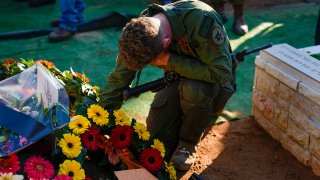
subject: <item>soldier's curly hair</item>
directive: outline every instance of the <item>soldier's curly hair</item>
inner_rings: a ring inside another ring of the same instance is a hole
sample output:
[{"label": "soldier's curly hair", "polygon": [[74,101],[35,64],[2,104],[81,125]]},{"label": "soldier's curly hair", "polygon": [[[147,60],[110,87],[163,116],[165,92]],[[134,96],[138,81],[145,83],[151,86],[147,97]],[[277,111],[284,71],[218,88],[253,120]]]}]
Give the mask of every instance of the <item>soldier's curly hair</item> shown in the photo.
[{"label": "soldier's curly hair", "polygon": [[156,27],[153,21],[148,18],[144,17],[138,17],[140,18],[135,18],[128,22],[124,28],[120,37],[119,42],[118,48],[119,56],[123,59],[123,63],[129,68],[135,70],[140,70],[148,64],[162,52],[164,51],[162,44],[161,31],[161,27]]}]

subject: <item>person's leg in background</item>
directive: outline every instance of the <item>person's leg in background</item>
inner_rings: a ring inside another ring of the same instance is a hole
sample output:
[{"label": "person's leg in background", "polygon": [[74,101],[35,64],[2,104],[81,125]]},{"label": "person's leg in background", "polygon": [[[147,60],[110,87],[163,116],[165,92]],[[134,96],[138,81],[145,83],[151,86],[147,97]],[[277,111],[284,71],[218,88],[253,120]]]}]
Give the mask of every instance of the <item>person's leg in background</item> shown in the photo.
[{"label": "person's leg in background", "polygon": [[315,45],[320,45],[320,8],[319,11],[318,18],[317,22],[315,36]]},{"label": "person's leg in background", "polygon": [[224,0],[204,0],[204,2],[205,2],[211,6],[220,16],[223,23],[225,24],[227,22],[227,18],[225,14],[224,7],[224,2],[225,4]]},{"label": "person's leg in background", "polygon": [[[243,35],[247,33],[248,31],[248,26],[244,18],[244,4],[245,0],[229,0],[233,7],[234,13],[234,21],[232,27],[234,33],[238,35]],[[211,6],[220,16],[223,23],[226,23],[228,19],[227,18],[225,14],[225,1],[223,0],[200,0]]]},{"label": "person's leg in background", "polygon": [[57,42],[66,40],[70,38],[74,35],[77,30],[77,25],[83,21],[84,20],[83,13],[85,6],[84,2],[81,0],[60,0],[60,7],[61,15],[59,27],[49,34],[49,41],[53,42]]},{"label": "person's leg in background", "polygon": [[248,31],[248,26],[244,18],[244,4],[245,0],[229,0],[232,5],[233,5],[234,13],[234,18],[233,27],[233,32],[238,35],[243,35],[247,33]]}]

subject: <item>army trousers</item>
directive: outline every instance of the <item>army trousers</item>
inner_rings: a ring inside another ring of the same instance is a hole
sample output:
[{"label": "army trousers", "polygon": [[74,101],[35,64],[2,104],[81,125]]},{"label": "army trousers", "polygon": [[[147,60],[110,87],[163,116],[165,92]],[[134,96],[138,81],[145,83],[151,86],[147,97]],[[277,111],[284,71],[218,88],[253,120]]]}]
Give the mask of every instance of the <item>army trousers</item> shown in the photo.
[{"label": "army trousers", "polygon": [[217,84],[208,83],[203,81],[188,79],[183,79],[172,84],[166,88],[156,93],[156,94],[150,108],[149,114],[147,118],[147,127],[151,135],[159,134],[163,134],[166,150],[172,153],[177,145],[178,141],[182,141],[196,145],[200,140],[205,130],[217,116],[213,113],[223,108],[229,98],[219,106],[218,104],[216,107],[215,101],[220,94],[221,86]]}]

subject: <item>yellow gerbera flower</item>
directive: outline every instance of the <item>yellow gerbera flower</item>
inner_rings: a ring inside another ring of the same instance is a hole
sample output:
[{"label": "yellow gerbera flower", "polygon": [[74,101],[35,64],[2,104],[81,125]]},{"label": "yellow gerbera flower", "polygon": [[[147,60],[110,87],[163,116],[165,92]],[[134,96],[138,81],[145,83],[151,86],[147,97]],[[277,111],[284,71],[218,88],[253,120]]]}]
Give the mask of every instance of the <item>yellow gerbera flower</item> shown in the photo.
[{"label": "yellow gerbera flower", "polygon": [[120,125],[121,126],[125,125],[130,126],[131,124],[130,120],[127,116],[125,112],[119,109],[119,110],[114,111],[113,115],[116,117],[115,121],[116,125]]},{"label": "yellow gerbera flower", "polygon": [[85,179],[85,173],[83,169],[81,167],[80,163],[74,160],[66,160],[61,164],[59,165],[60,169],[59,168],[58,174],[63,174],[71,177],[75,180],[81,180]]},{"label": "yellow gerbera flower", "polygon": [[163,162],[165,163],[166,171],[167,173],[168,171],[171,180],[176,180],[177,179],[176,175],[176,171],[171,161],[169,164],[167,162]]},{"label": "yellow gerbera flower", "polygon": [[89,118],[92,118],[95,123],[100,126],[106,125],[109,121],[109,114],[105,109],[98,105],[92,104],[94,105],[91,105],[88,109],[87,114]]},{"label": "yellow gerbera flower", "polygon": [[69,158],[74,158],[78,157],[78,156],[81,152],[82,148],[81,144],[80,139],[78,136],[71,134],[65,134],[64,133],[63,138],[61,138],[58,144],[58,145],[62,150],[63,154],[67,156]]},{"label": "yellow gerbera flower", "polygon": [[134,126],[134,129],[135,131],[138,135],[140,139],[147,140],[150,138],[150,132],[147,131],[146,127],[143,123],[137,122],[136,122]]},{"label": "yellow gerbera flower", "polygon": [[71,119],[76,119],[72,121],[71,121],[68,126],[73,132],[73,133],[77,134],[81,134],[85,132],[91,124],[89,120],[86,117],[79,115],[76,116]]},{"label": "yellow gerbera flower", "polygon": [[158,139],[154,139],[154,144],[150,146],[158,150],[160,151],[158,152],[160,152],[162,157],[166,156],[165,155],[165,147],[163,143],[159,140]]}]

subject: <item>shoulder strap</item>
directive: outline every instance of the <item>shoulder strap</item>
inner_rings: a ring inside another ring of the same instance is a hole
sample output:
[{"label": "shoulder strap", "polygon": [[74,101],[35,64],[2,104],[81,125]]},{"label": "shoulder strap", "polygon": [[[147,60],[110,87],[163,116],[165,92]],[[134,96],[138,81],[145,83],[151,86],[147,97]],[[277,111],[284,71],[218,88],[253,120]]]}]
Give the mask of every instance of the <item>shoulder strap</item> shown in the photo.
[{"label": "shoulder strap", "polygon": [[[172,12],[176,13],[175,14],[178,18],[179,28],[180,26],[183,31],[184,32],[180,34],[182,35],[177,39],[179,45],[184,53],[194,57],[196,57],[196,54],[191,47],[190,42],[187,35],[187,32],[184,26],[182,19],[182,15],[180,9],[178,9],[175,5],[177,4],[171,4],[169,6]],[[183,2],[178,2],[179,4]]]}]

